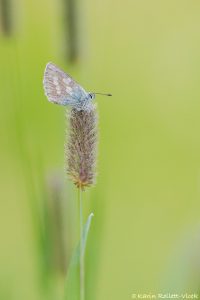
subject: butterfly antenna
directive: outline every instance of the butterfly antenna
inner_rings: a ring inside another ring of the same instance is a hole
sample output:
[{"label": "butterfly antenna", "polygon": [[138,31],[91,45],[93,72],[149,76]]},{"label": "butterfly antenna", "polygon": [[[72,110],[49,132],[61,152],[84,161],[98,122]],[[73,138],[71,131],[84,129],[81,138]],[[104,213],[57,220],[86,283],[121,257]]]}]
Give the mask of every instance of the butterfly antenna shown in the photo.
[{"label": "butterfly antenna", "polygon": [[107,96],[112,96],[112,94],[108,93],[97,93],[95,92],[94,94],[102,95]]}]

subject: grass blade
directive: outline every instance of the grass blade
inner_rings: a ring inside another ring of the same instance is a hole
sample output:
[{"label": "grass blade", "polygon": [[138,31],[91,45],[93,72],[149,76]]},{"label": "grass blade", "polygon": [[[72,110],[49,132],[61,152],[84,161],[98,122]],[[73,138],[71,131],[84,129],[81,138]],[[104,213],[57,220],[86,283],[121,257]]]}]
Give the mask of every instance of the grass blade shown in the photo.
[{"label": "grass blade", "polygon": [[[64,300],[79,300],[80,294],[79,278],[80,258],[80,241],[73,254],[69,265],[67,277],[66,279],[65,290]],[[91,213],[88,218],[87,221],[84,226],[83,231],[82,239],[83,241],[83,251],[82,255],[84,256],[85,252],[88,235],[91,223],[92,218],[95,214]]]}]

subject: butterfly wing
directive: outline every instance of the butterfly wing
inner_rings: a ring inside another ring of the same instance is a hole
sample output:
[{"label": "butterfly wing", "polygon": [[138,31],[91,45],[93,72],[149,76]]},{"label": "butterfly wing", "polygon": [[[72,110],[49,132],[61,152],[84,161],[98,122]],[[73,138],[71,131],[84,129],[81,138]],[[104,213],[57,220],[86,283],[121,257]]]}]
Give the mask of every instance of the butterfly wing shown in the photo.
[{"label": "butterfly wing", "polygon": [[88,97],[88,95],[84,89],[77,83],[67,74],[55,65],[51,63],[48,63],[45,70],[43,83],[44,87],[45,93],[49,101],[54,103],[56,104],[63,105],[80,106],[83,101]]}]

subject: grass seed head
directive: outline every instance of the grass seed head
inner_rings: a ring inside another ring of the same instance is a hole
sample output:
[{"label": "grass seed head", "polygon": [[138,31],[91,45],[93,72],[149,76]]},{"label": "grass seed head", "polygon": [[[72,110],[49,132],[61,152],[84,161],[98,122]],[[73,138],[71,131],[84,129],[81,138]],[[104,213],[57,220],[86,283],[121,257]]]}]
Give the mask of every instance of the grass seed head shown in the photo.
[{"label": "grass seed head", "polygon": [[73,107],[69,113],[69,128],[68,141],[66,145],[67,171],[70,178],[78,188],[84,190],[84,188],[94,185],[95,181],[96,173],[96,167],[97,145],[97,115],[96,106],[93,104],[90,110],[83,110],[79,111]]}]

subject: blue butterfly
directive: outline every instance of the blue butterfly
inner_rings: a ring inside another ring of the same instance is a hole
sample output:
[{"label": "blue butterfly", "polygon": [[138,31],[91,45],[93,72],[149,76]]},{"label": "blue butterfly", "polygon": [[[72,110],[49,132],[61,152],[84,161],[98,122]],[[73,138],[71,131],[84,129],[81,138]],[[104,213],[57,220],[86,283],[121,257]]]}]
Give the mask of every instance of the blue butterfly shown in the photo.
[{"label": "blue butterfly", "polygon": [[[64,105],[64,106],[68,105],[79,110],[90,110],[93,105],[92,100],[96,99],[95,98],[95,94],[101,94],[99,93],[93,93],[87,92],[67,74],[51,62],[47,64],[45,71],[43,83],[44,87],[45,93],[49,101],[55,104]],[[102,94],[104,95],[111,96],[111,94]]]}]

